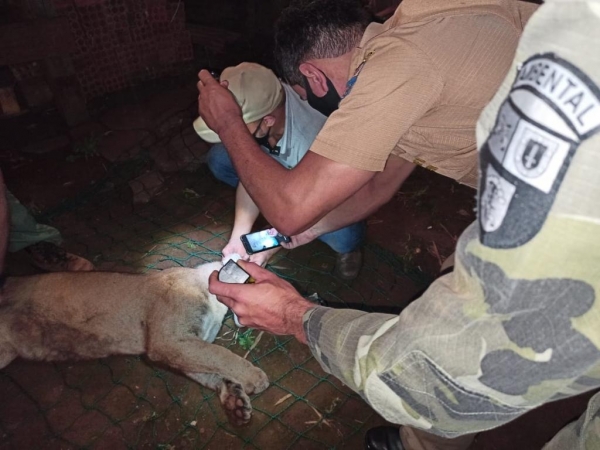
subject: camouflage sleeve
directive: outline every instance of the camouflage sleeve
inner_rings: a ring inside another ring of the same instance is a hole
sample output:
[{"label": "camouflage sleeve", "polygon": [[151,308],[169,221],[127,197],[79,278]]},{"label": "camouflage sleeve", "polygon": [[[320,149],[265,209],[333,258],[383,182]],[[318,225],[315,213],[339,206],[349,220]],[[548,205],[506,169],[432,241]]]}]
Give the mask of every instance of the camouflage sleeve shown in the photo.
[{"label": "camouflage sleeve", "polygon": [[457,244],[455,272],[439,279],[398,317],[317,307],[306,314],[304,326],[312,351],[325,369],[344,381],[389,421],[419,427],[448,438],[500,425],[545,402],[577,394],[600,386],[600,206],[600,51],[600,1],[549,0],[532,18],[519,45],[513,66],[500,90],[483,113],[477,126],[480,151],[480,183],[477,221],[465,231]]},{"label": "camouflage sleeve", "polygon": [[600,448],[600,393],[596,393],[589,401],[586,413],[581,416],[578,420],[571,423],[564,427],[547,445],[543,447],[543,450],[570,450],[581,449],[590,450]]}]

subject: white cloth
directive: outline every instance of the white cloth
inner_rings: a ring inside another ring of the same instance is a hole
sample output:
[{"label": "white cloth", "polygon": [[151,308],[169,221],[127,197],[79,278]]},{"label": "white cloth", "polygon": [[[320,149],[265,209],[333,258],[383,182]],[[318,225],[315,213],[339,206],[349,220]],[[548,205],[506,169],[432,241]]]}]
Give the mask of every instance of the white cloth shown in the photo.
[{"label": "white cloth", "polygon": [[310,106],[307,101],[302,100],[300,97],[289,85],[282,83],[286,96],[286,117],[285,130],[283,136],[277,144],[280,148],[280,154],[272,156],[285,167],[290,169],[296,166],[310,148],[312,143],[328,118]]}]

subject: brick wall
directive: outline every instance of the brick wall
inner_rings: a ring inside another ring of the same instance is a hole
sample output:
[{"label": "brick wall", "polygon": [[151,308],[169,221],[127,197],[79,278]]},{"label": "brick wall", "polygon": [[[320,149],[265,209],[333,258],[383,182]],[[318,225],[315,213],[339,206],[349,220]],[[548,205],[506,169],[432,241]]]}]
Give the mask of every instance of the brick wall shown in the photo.
[{"label": "brick wall", "polygon": [[0,66],[24,63],[54,56],[64,56],[75,50],[69,30],[69,25],[66,19],[59,18],[53,20],[43,19],[31,20],[5,25],[0,25]]},{"label": "brick wall", "polygon": [[182,68],[182,62],[193,60],[193,51],[189,32],[185,28],[185,15],[183,1],[171,0],[52,0],[57,16],[66,16],[75,44],[75,50],[71,55],[77,78],[80,83],[84,96],[88,99],[123,89],[137,82],[175,73]]}]

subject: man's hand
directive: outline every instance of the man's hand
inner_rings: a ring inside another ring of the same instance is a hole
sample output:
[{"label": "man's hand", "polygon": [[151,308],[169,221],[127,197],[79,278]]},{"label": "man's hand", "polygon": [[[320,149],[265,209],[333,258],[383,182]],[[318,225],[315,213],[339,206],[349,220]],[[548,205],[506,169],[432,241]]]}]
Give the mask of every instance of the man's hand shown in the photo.
[{"label": "man's hand", "polygon": [[264,267],[268,262],[280,249],[280,247],[276,247],[269,250],[264,251],[252,254],[249,258],[248,261]]},{"label": "man's hand", "polygon": [[219,135],[232,124],[238,122],[243,124],[241,109],[232,93],[227,89],[228,83],[224,81],[220,83],[206,69],[199,72],[199,81],[197,85],[199,93],[198,101],[199,113],[210,129]]},{"label": "man's hand", "polygon": [[239,237],[232,236],[228,243],[222,250],[223,259],[232,254],[238,254],[243,261],[248,261],[250,257],[247,253]]},{"label": "man's hand", "polygon": [[238,317],[240,323],[246,326],[263,330],[278,335],[294,335],[301,343],[306,343],[306,338],[303,328],[303,315],[314,305],[303,298],[291,285],[274,274],[252,263],[240,261],[239,265],[255,279],[255,284],[229,284],[218,281],[218,272],[212,272],[209,281],[209,291],[216,296],[223,303],[234,311]]},{"label": "man's hand", "polygon": [[249,255],[241,242],[240,237],[232,237],[226,246],[222,249],[223,260],[230,255],[235,254],[239,255],[243,261],[249,261],[261,266],[264,267],[274,254],[278,252],[281,249],[278,247]]},{"label": "man's hand", "polygon": [[318,238],[320,234],[317,230],[316,225],[312,227],[297,235],[291,236],[291,242],[288,243],[282,242],[281,246],[289,250],[296,248],[309,243]]}]

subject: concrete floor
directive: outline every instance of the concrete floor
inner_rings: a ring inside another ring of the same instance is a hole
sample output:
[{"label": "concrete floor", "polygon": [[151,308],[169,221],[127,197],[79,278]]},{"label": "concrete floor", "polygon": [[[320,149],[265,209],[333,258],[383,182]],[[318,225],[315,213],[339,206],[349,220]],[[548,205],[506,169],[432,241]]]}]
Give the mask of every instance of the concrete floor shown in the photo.
[{"label": "concrete floor", "polygon": [[[291,338],[261,334],[257,345],[249,352],[252,339],[237,334],[230,318],[223,327],[217,342],[261,367],[269,376],[272,386],[253,399],[254,415],[250,425],[240,429],[229,425],[213,393],[167,368],[153,366],[143,357],[113,357],[98,361],[58,363],[35,363],[17,360],[0,373],[0,449],[193,449],[363,449],[362,439],[367,428],[385,423],[371,408],[339,381],[323,372],[306,347]],[[193,89],[185,88],[110,110],[98,121],[69,131],[68,145],[42,154],[4,153],[1,160],[9,188],[28,206],[46,213],[44,221],[62,230],[66,248],[93,260],[99,269],[140,273],[180,266],[192,267],[218,258],[232,228],[234,191],[212,179],[201,159],[206,149],[189,130],[194,114]],[[442,260],[449,255],[460,232],[473,220],[474,192],[434,174],[419,170],[390,203],[370,218],[364,268],[356,281],[347,284],[332,276],[335,254],[319,241],[291,252],[280,252],[270,263],[271,270],[292,281],[304,294],[316,293],[336,305],[403,306],[436,275]],[[539,449],[556,431],[583,411],[587,396],[551,404],[499,429],[480,434],[473,448],[479,450]],[[162,184],[146,204],[133,204],[129,180],[157,167],[162,169]],[[32,271],[23,255],[11,255],[9,270],[16,274]],[[259,332],[251,333],[256,343]],[[80,157],[86,147],[89,154]]]}]

